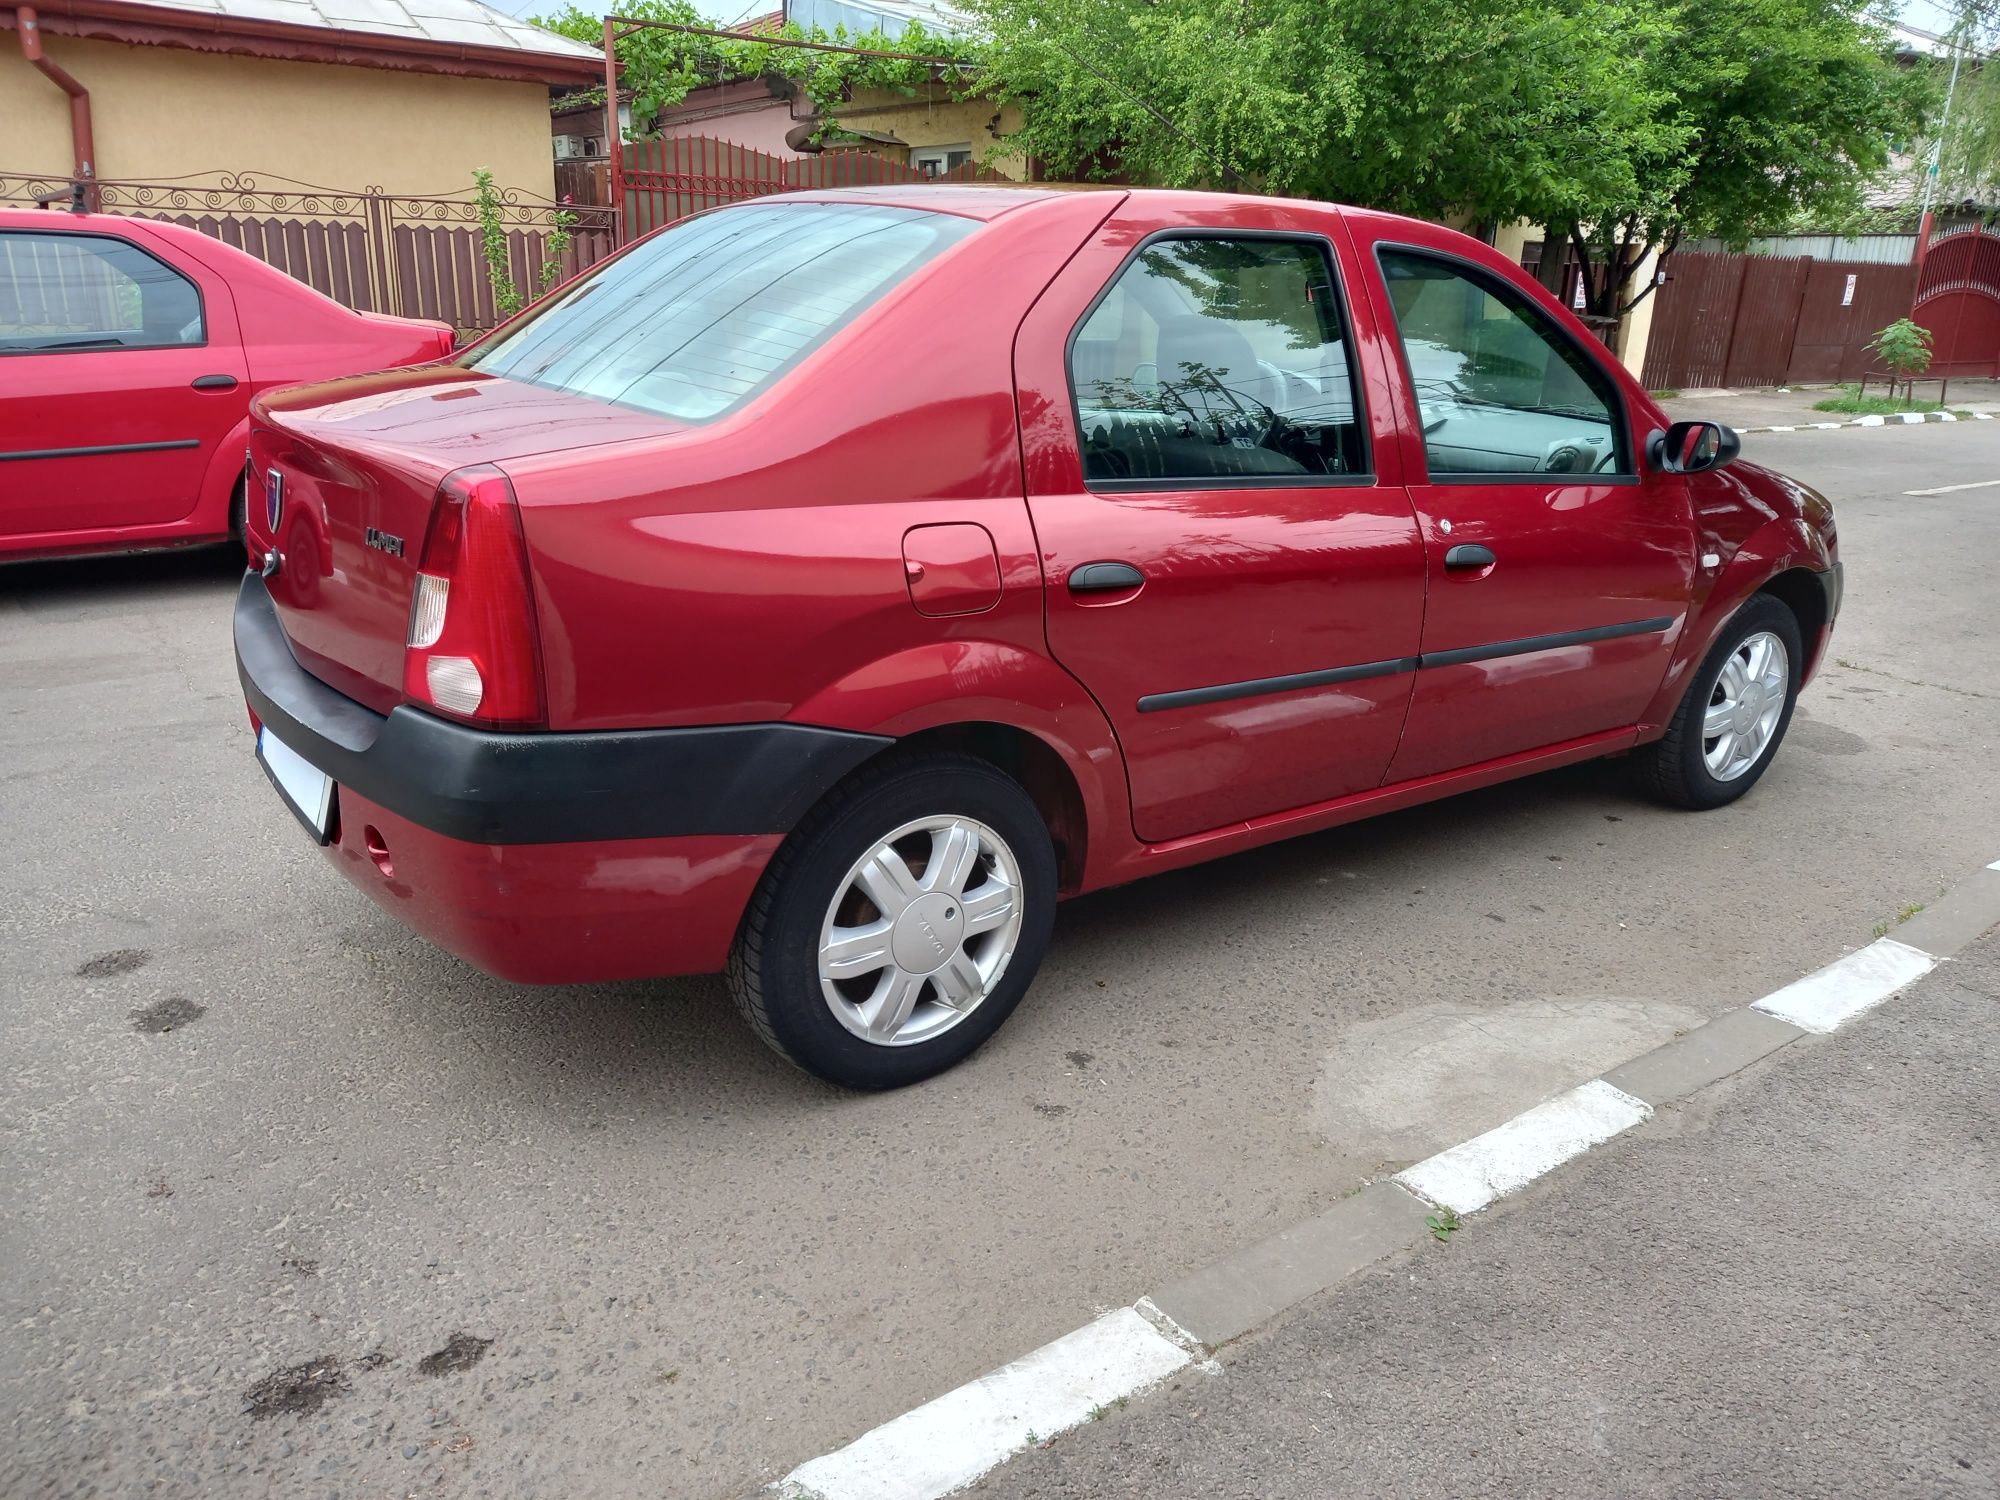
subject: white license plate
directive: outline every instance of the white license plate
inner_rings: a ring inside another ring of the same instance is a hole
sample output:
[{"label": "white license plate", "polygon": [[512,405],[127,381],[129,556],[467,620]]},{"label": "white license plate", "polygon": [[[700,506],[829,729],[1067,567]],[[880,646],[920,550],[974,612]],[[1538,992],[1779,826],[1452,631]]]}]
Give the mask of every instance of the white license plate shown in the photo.
[{"label": "white license plate", "polygon": [[334,791],[334,780],[272,734],[268,727],[261,727],[258,734],[257,755],[266,772],[287,803],[321,845],[328,843]]}]

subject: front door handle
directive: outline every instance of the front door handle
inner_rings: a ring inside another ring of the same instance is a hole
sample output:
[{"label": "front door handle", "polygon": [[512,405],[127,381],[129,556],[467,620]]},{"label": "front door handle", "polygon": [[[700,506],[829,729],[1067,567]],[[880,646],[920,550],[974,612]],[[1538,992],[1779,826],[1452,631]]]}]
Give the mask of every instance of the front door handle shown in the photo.
[{"label": "front door handle", "polygon": [[1145,581],[1143,573],[1136,567],[1128,563],[1112,561],[1100,561],[1080,565],[1067,576],[1068,587],[1074,593],[1129,591],[1141,587]]},{"label": "front door handle", "polygon": [[228,374],[211,374],[197,377],[191,383],[192,389],[204,391],[227,391],[235,389],[238,384],[237,378]]},{"label": "front door handle", "polygon": [[1449,569],[1479,569],[1493,566],[1498,559],[1492,550],[1480,544],[1457,544],[1448,549],[1444,558],[1444,566]]}]

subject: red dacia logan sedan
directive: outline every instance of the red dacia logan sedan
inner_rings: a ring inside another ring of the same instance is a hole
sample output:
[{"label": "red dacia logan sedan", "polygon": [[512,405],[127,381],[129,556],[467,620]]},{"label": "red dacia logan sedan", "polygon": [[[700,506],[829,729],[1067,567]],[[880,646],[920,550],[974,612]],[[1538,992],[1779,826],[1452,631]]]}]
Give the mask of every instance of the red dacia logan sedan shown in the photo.
[{"label": "red dacia logan sedan", "polygon": [[249,404],[255,394],[274,387],[431,360],[452,353],[456,336],[447,324],[353,311],[243,251],[180,224],[112,215],[0,207],[0,559],[134,551],[223,541],[241,533]]},{"label": "red dacia logan sedan", "polygon": [[722,970],[751,1025],[801,1068],[853,1087],[902,1085],[952,1065],[997,1030],[1034,978],[1059,898],[1589,757],[1629,754],[1652,791],[1691,809],[1728,803],[1759,779],[1826,644],[1841,592],[1831,506],[1806,487],[1744,461],[1726,428],[1670,421],[1572,317],[1492,249],[1432,224],[1312,203],[1200,194],[923,187],[777,197],[700,214],[640,241],[447,364],[264,395],[254,406],[251,553],[233,626],[240,672],[269,778],[341,870],[401,921],[498,977],[556,983]]}]

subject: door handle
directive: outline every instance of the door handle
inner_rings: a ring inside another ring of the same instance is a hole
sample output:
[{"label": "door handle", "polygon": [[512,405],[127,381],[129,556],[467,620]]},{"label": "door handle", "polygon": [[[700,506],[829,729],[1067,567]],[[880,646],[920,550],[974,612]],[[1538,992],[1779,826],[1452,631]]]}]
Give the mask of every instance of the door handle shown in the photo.
[{"label": "door handle", "polygon": [[211,374],[197,377],[190,383],[193,389],[203,391],[227,391],[235,389],[239,382],[235,376],[227,374]]},{"label": "door handle", "polygon": [[1141,587],[1145,581],[1143,573],[1136,567],[1128,563],[1111,561],[1100,561],[1080,565],[1067,576],[1068,587],[1074,593],[1129,591]]},{"label": "door handle", "polygon": [[1493,566],[1498,559],[1492,550],[1480,544],[1457,544],[1448,549],[1444,558],[1444,566],[1449,569],[1477,569]]}]

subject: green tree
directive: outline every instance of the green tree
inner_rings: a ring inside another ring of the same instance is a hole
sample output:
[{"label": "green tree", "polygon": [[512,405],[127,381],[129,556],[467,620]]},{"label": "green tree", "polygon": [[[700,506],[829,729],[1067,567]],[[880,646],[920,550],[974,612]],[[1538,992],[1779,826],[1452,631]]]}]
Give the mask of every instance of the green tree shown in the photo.
[{"label": "green tree", "polygon": [[989,34],[979,88],[1022,107],[1026,123],[1013,141],[1064,175],[1118,174],[1173,187],[1240,184],[1272,193],[1337,199],[1439,218],[1567,220],[1635,194],[1634,151],[1669,155],[1686,145],[1686,129],[1663,119],[1665,102],[1639,58],[1662,30],[1653,6],[1630,0],[1342,0],[1094,0],[971,0]]},{"label": "green tree", "polygon": [[[857,87],[880,87],[913,94],[935,74],[930,63],[777,46],[753,39],[724,39],[646,27],[619,39],[614,48],[621,67],[620,87],[632,91],[632,120],[641,132],[659,112],[679,104],[699,84],[777,75],[796,85],[822,119],[821,136],[833,132],[832,113]],[[788,23],[778,35],[793,40],[832,42],[864,50],[951,59],[967,56],[965,44],[928,32],[915,23],[893,39],[876,30],[865,34],[809,32]],[[617,8],[621,18],[699,27],[713,26],[686,0],[628,0]],[[572,0],[561,12],[535,18],[534,23],[588,45],[602,46],[604,20],[598,11],[582,9]]]},{"label": "green tree", "polygon": [[1670,13],[1665,35],[1644,53],[1649,89],[1670,98],[1661,118],[1685,131],[1686,146],[1668,152],[1633,152],[1640,192],[1628,200],[1607,199],[1596,212],[1544,219],[1554,237],[1576,246],[1589,272],[1588,310],[1607,317],[1626,313],[1653,290],[1653,282],[1634,287],[1634,275],[1649,253],[1669,254],[1686,238],[1713,237],[1738,248],[1757,232],[1800,221],[1836,222],[1860,210],[1868,182],[1887,166],[1894,145],[1920,133],[1938,98],[1929,70],[1899,66],[1869,0],[1681,0]]}]

